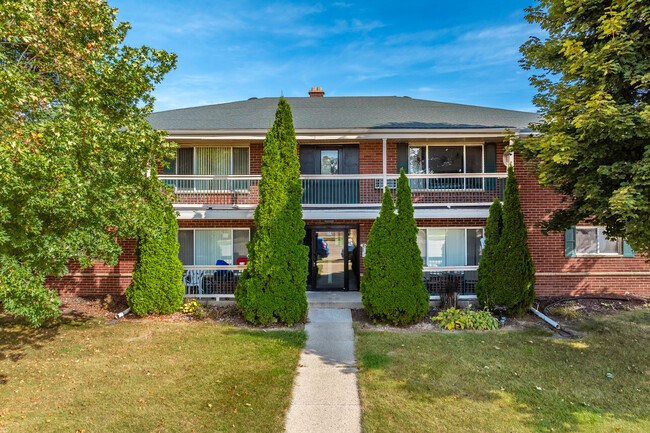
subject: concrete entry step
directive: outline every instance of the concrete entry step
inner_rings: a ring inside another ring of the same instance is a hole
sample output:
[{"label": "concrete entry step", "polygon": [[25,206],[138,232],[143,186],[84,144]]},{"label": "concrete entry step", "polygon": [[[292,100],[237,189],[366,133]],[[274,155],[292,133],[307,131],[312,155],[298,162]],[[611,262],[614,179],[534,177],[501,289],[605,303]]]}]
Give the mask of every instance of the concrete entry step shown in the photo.
[{"label": "concrete entry step", "polygon": [[325,308],[328,309],[360,309],[364,307],[361,300],[361,293],[357,291],[343,292],[345,291],[307,291],[307,300],[311,309]]}]

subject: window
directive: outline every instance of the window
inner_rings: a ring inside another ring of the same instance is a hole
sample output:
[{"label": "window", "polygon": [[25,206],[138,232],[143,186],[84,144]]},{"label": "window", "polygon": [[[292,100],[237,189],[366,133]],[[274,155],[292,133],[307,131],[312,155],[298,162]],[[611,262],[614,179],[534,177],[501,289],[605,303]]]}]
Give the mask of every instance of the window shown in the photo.
[{"label": "window", "polygon": [[[408,150],[408,174],[451,174],[484,173],[484,155],[483,145],[431,145],[429,146],[411,146]],[[454,178],[413,179],[410,183],[412,188],[417,190],[422,189],[480,189],[484,187],[482,178],[469,178],[462,177]]]},{"label": "window", "polygon": [[422,254],[425,267],[447,267],[470,266],[477,266],[480,260],[482,249],[483,228],[427,228],[418,230],[418,245]]},{"label": "window", "polygon": [[606,238],[603,227],[578,227],[576,230],[576,254],[581,255],[619,255],[621,248],[621,239],[610,240]]},{"label": "window", "polygon": [[219,262],[221,264],[236,265],[239,258],[247,258],[248,254],[247,249],[247,244],[250,239],[250,229],[182,229],[178,231],[179,251],[179,258],[184,266],[214,266]]},{"label": "window", "polygon": [[409,147],[408,161],[408,173],[413,174],[459,173],[480,173],[484,172],[483,159],[483,145],[453,145],[446,146],[432,145],[430,146],[413,146]]},{"label": "window", "polygon": [[339,150],[320,150],[320,158],[321,174],[326,175],[332,175],[339,174]]},{"label": "window", "polygon": [[194,147],[192,148],[181,148],[177,149],[176,158],[168,161],[171,165],[163,170],[165,175],[202,175],[215,176],[238,175],[247,175],[250,173],[249,158],[249,147]]}]

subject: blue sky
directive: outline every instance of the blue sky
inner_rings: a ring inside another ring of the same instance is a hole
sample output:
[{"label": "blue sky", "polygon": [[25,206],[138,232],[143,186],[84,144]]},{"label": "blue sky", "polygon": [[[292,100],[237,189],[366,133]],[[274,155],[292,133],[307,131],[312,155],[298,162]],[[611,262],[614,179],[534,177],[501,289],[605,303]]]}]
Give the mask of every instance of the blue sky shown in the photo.
[{"label": "blue sky", "polygon": [[534,0],[482,1],[350,1],[323,2],[235,0],[228,1],[108,0],[111,6],[119,8],[118,20],[131,22],[132,28],[125,42],[130,45],[146,45],[178,54],[177,69],[168,74],[154,92],[156,111],[248,99],[252,97],[305,96],[312,86],[322,86],[326,96],[400,96],[527,111],[536,111],[531,101],[534,91],[528,81],[530,73],[521,69],[517,62],[520,57],[518,47],[532,35],[540,35],[540,30],[524,21],[525,9]]}]

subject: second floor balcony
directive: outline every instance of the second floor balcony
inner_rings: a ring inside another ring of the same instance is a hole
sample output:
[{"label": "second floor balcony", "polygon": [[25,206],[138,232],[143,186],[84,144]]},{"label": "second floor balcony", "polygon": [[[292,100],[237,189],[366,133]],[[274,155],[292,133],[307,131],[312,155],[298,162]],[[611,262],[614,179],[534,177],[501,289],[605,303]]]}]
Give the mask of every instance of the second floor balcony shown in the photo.
[{"label": "second floor balcony", "polygon": [[[419,207],[454,206],[489,206],[496,197],[502,201],[507,177],[505,173],[457,174],[413,174],[408,176],[414,206]],[[344,174],[340,175],[300,175],[303,190],[302,203],[304,208],[316,208],[320,207],[335,208],[378,207],[381,203],[384,186],[388,187],[395,197],[398,175],[394,174],[380,175]],[[248,175],[232,176],[169,175],[160,175],[159,179],[171,187],[175,195],[174,204],[182,206],[209,206],[215,208],[253,208],[259,203],[259,184],[262,176]]]}]

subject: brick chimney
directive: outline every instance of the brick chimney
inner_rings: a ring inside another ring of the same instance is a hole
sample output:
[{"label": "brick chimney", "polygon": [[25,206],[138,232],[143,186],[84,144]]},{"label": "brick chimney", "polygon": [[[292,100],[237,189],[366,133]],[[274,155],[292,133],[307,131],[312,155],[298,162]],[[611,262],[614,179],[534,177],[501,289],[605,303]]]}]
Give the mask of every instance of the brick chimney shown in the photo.
[{"label": "brick chimney", "polygon": [[310,92],[309,90],[309,96],[312,97],[323,97],[325,92],[322,89],[322,87],[313,87],[312,87]]}]

